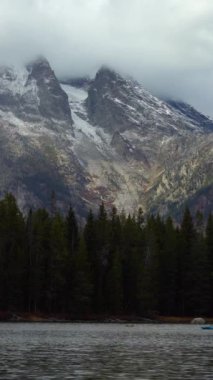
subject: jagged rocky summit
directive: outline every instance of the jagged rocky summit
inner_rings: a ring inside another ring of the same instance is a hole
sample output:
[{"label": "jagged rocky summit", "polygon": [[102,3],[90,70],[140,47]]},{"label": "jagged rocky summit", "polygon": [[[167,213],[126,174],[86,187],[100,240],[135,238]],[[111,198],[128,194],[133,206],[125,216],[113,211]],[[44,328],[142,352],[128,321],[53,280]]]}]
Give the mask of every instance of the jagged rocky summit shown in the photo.
[{"label": "jagged rocky summit", "polygon": [[213,127],[213,121],[184,103],[169,101],[164,101],[153,96],[134,80],[124,77],[105,66],[100,69],[93,80],[86,78],[72,78],[59,82],[46,58],[39,58],[22,68],[2,67],[0,71],[0,164],[1,168],[0,185],[0,197],[9,190],[16,196],[21,207],[26,210],[30,207],[51,207],[51,192],[55,192],[58,209],[65,210],[71,202],[79,215],[84,215],[89,208],[96,209],[102,200],[109,208],[113,205],[132,213],[141,206],[146,211],[159,212],[164,215],[169,213],[176,214],[187,202],[194,210],[199,209],[207,213],[212,210],[213,198]]}]

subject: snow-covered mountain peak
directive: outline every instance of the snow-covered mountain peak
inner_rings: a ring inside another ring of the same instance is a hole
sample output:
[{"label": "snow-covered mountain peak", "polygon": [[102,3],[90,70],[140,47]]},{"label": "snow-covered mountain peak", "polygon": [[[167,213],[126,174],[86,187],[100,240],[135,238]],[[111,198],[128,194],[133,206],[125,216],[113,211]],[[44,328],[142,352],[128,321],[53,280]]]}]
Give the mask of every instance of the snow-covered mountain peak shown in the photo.
[{"label": "snow-covered mountain peak", "polygon": [[157,210],[164,214],[190,197],[195,197],[196,192],[212,184],[212,133],[203,128],[203,123],[207,121],[198,113],[186,106],[175,106],[155,97],[134,80],[106,67],[100,69],[93,80],[89,78],[71,78],[60,83],[47,60],[39,57],[23,68],[0,68],[0,164],[3,176],[0,180],[0,194],[6,191],[12,191],[26,205],[48,206],[51,192],[55,190],[59,205],[63,209],[70,201],[80,214],[85,207],[95,208],[103,200],[108,208],[114,205],[131,213],[141,206],[146,210]]},{"label": "snow-covered mountain peak", "polygon": [[[62,125],[66,128],[72,128],[72,118],[67,95],[62,89],[56,77],[47,60],[43,58],[38,58],[25,66],[17,68],[15,67],[2,67],[0,70],[0,109],[2,112],[2,118],[8,121],[11,119],[11,124],[13,124],[14,118],[31,123],[41,124],[43,126],[54,129]],[[14,116],[10,118],[10,113]]]},{"label": "snow-covered mountain peak", "polygon": [[199,130],[199,126],[189,118],[179,112],[174,108],[170,107],[167,103],[150,94],[143,86],[134,80],[123,76],[110,69],[104,67],[99,70],[95,78],[92,82],[88,92],[88,97],[86,102],[89,118],[92,124],[102,126],[108,132],[112,133],[116,131],[123,132],[127,130],[139,129],[143,135],[152,131],[159,137],[162,133],[168,136],[175,134],[183,134],[187,133],[191,130]]},{"label": "snow-covered mountain peak", "polygon": [[26,66],[29,68],[33,66],[41,66],[50,68],[50,64],[46,57],[42,55],[39,55],[32,60],[28,62]]},{"label": "snow-covered mountain peak", "polygon": [[29,78],[34,78],[38,81],[44,81],[44,83],[49,83],[56,80],[56,78],[55,74],[46,58],[42,57],[38,57],[38,58],[32,61],[26,65],[26,67],[29,73]]},{"label": "snow-covered mountain peak", "polygon": [[103,64],[97,72],[95,77],[95,81],[97,82],[100,80],[102,84],[104,81],[108,84],[110,84],[110,82],[118,81],[123,82],[124,80],[124,78],[118,72],[111,68]]}]

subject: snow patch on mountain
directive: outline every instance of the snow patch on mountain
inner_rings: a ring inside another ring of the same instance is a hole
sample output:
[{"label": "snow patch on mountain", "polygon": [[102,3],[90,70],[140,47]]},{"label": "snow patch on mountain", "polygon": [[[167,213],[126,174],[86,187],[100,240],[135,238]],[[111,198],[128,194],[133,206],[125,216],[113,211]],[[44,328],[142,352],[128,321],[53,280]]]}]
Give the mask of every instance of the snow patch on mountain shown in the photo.
[{"label": "snow patch on mountain", "polygon": [[36,80],[32,78],[33,79],[29,80],[29,72],[26,67],[19,68],[11,67],[8,68],[2,67],[0,69],[0,93],[7,92],[13,94],[14,96],[19,95],[17,96],[22,96],[30,92],[33,93],[34,97],[34,102],[36,99],[39,105],[38,89],[37,85]]},{"label": "snow patch on mountain", "polygon": [[69,85],[61,84],[62,89],[65,91],[68,96],[70,107],[72,111],[72,116],[74,123],[74,133],[76,138],[75,143],[79,145],[85,135],[90,141],[94,143],[99,150],[103,153],[106,146],[106,144],[109,148],[111,139],[109,135],[103,131],[103,129],[96,126],[91,125],[89,122],[85,105],[85,101],[88,96],[88,92],[83,89],[74,87]]},{"label": "snow patch on mountain", "polygon": [[[113,204],[120,210],[124,209],[128,212],[136,211],[140,205],[145,210],[152,210],[167,213],[169,205],[179,204],[200,189],[212,183],[212,133],[207,134],[200,122],[210,123],[190,109],[182,105],[180,110],[153,96],[139,84],[131,79],[122,77],[118,74],[107,69],[100,69],[94,80],[87,81],[83,80],[74,80],[60,84],[48,62],[39,60],[22,69],[5,68],[0,70],[0,142],[1,148],[0,163],[4,175],[0,178],[0,193],[8,190],[18,194],[22,204],[24,198],[16,191],[16,187],[23,190],[29,205],[32,198],[41,205],[47,205],[50,190],[54,189],[62,202],[70,202],[77,207],[85,206],[94,208],[103,200],[109,209]],[[44,188],[47,193],[43,199]]]}]

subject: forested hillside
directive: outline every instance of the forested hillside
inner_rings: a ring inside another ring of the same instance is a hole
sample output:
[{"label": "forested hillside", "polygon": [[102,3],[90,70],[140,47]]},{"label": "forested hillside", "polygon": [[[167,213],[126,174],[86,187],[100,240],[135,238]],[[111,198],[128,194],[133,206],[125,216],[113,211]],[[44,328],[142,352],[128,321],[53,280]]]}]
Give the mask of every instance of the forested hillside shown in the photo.
[{"label": "forested hillside", "polygon": [[170,218],[165,220],[151,215],[145,218],[141,209],[134,215],[118,214],[114,207],[109,215],[102,203],[96,216],[90,211],[86,223],[83,227],[79,226],[72,208],[68,209],[65,217],[59,214],[53,205],[51,214],[44,209],[30,211],[26,218],[18,208],[15,198],[8,193],[0,202],[0,311],[27,312],[60,313],[80,318],[85,316],[105,314],[112,315],[127,315],[152,316],[157,314],[164,315],[189,315],[200,314],[213,315],[213,216],[209,215],[207,225],[204,225],[202,214],[198,213],[193,219],[186,207],[180,226],[175,226]]}]

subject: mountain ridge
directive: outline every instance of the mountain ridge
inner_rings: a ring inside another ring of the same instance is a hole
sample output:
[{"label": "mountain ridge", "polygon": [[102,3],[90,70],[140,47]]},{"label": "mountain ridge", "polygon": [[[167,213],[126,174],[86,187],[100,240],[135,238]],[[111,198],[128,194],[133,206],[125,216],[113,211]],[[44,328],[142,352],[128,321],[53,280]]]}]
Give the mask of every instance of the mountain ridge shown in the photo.
[{"label": "mountain ridge", "polygon": [[[112,205],[132,213],[141,205],[145,211],[159,212],[164,216],[179,207],[198,192],[212,185],[212,140],[211,120],[200,114],[200,121],[197,113],[195,119],[183,109],[178,109],[177,104],[171,104],[153,96],[138,83],[130,78],[126,78],[105,66],[100,69],[93,80],[88,79],[64,80],[60,83],[47,60],[41,59],[32,62],[22,71],[24,80],[18,81],[19,90],[14,91],[18,77],[15,70],[5,68],[0,70],[0,143],[2,150],[0,161],[3,173],[0,183],[0,196],[6,191],[12,191],[23,208],[49,206],[52,190],[56,193],[58,207],[63,210],[70,203],[76,208],[79,215],[84,215],[88,208],[96,208],[103,200],[109,209]],[[208,203],[208,211],[212,211],[212,199]]]}]

